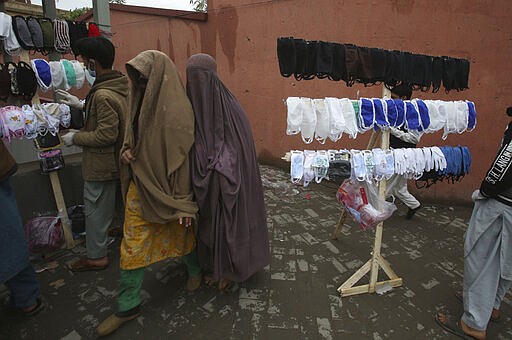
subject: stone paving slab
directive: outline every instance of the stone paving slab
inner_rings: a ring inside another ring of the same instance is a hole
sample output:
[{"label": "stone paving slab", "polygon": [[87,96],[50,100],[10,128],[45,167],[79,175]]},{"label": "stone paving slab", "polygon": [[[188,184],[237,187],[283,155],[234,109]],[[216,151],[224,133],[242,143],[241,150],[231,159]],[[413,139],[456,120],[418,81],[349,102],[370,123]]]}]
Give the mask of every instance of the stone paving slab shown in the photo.
[{"label": "stone paving slab", "polygon": [[[154,265],[147,270],[143,288],[143,313],[138,319],[125,325],[109,338],[114,339],[344,339],[453,339],[436,325],[433,318],[436,311],[447,309],[458,315],[462,312],[462,305],[452,294],[462,285],[463,260],[462,256],[463,236],[471,214],[471,208],[428,203],[410,222],[404,219],[406,208],[399,204],[397,213],[384,224],[382,253],[395,271],[404,281],[404,285],[382,295],[366,294],[341,298],[335,289],[370,258],[374,237],[373,231],[361,231],[351,220],[347,220],[338,240],[330,239],[342,210],[335,199],[336,185],[330,183],[312,184],[307,189],[289,184],[287,172],[263,165],[262,171],[271,243],[271,264],[247,281],[236,285],[227,293],[218,293],[214,288],[203,286],[193,295],[185,291],[186,272],[180,260],[170,260]],[[38,316],[27,319],[4,307],[0,307],[0,339],[91,339],[99,322],[115,310],[119,257],[117,239],[108,250],[113,263],[108,269],[98,272],[72,273],[64,265],[86,252],[82,245],[71,251],[61,251],[55,257],[60,267],[38,274],[48,308]],[[491,323],[488,330],[489,339],[512,339],[512,297],[509,292],[502,307],[503,319],[499,324]],[[34,264],[38,266],[49,260],[37,259]],[[359,283],[365,284],[370,281],[367,274]],[[6,291],[0,288],[0,295],[6,296]]]}]

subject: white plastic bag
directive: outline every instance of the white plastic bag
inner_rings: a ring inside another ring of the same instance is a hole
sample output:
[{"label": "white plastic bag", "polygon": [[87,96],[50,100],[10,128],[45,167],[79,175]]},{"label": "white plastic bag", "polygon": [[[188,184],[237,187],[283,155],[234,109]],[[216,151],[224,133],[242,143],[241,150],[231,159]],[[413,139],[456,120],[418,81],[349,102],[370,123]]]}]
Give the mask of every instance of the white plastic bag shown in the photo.
[{"label": "white plastic bag", "polygon": [[348,211],[354,220],[359,224],[361,229],[364,230],[375,227],[379,223],[389,218],[397,208],[395,204],[380,198],[376,189],[375,184],[371,183],[352,181],[351,179],[347,179],[340,186],[337,193],[337,199]]}]

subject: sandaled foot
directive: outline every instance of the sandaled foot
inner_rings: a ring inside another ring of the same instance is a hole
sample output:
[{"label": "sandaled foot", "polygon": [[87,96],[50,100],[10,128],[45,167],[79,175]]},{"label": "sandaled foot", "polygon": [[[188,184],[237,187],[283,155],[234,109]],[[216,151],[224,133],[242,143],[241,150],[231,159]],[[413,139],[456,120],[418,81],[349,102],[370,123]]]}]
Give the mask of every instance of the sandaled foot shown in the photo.
[{"label": "sandaled foot", "polygon": [[192,292],[193,292],[199,288],[201,284],[202,278],[202,273],[199,273],[193,276],[189,276],[188,281],[187,279],[186,287],[187,291]]},{"label": "sandaled foot", "polygon": [[221,292],[227,292],[231,287],[233,283],[232,281],[225,279],[221,279],[218,284],[218,290]]},{"label": "sandaled foot", "polygon": [[45,304],[41,298],[37,298],[36,301],[36,303],[34,305],[27,308],[23,309],[23,314],[24,312],[25,316],[31,317],[36,315],[43,310],[44,310],[45,306]]},{"label": "sandaled foot", "polygon": [[108,266],[108,260],[106,261],[98,261],[92,260],[85,258],[83,258],[69,265],[68,268],[72,271],[76,272],[91,271],[96,271],[106,269]]},{"label": "sandaled foot", "polygon": [[446,331],[460,338],[470,340],[474,339],[481,340],[486,340],[486,333],[482,331],[475,330],[465,325],[463,325],[461,320],[457,318],[454,318],[442,312],[437,312],[435,316],[435,320],[438,325]]},{"label": "sandaled foot", "polygon": [[[495,322],[495,323],[500,322],[501,318],[501,313],[499,309],[497,309],[493,308],[490,319],[490,321]],[[461,290],[454,292],[454,296],[461,302],[463,302],[463,291],[459,291]]]},{"label": "sandaled foot", "polygon": [[207,286],[212,286],[215,282],[213,278],[213,276],[209,275],[205,275],[204,277],[204,281]]},{"label": "sandaled foot", "polygon": [[136,313],[136,314],[129,316],[124,317],[120,317],[115,314],[112,314],[99,325],[96,330],[97,337],[102,337],[112,333],[125,323],[134,319],[138,317],[141,313]]}]

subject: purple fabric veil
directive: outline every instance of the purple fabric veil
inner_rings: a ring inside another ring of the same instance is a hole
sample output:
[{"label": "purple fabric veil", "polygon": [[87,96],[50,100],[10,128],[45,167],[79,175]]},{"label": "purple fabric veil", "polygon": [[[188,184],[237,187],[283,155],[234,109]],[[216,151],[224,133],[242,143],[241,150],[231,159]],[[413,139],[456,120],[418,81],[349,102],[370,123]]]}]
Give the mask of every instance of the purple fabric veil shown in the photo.
[{"label": "purple fabric veil", "polygon": [[251,128],[246,113],[238,101],[217,76],[215,59],[203,53],[191,56],[187,64],[187,93],[192,104],[195,116],[195,141],[191,151],[191,172],[194,191],[199,208],[198,239],[198,253],[200,262],[203,268],[213,273],[214,280],[226,279],[237,282],[244,281],[269,263],[269,243],[262,185]]}]

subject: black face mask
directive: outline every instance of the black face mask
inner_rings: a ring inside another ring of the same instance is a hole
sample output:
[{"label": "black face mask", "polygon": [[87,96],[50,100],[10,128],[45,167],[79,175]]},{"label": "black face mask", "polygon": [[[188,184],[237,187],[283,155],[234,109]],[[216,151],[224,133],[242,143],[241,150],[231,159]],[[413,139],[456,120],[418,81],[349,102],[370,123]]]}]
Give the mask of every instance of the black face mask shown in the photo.
[{"label": "black face mask", "polygon": [[358,75],[360,60],[357,46],[350,44],[345,44],[345,55],[346,77],[346,85],[350,87],[353,85],[358,77]]},{"label": "black face mask", "polygon": [[280,72],[283,77],[290,77],[294,73],[296,65],[296,60],[294,39],[291,37],[281,37],[277,39],[277,50]]},{"label": "black face mask", "polygon": [[319,78],[324,78],[330,76],[332,72],[333,66],[333,54],[334,44],[326,42],[320,41],[317,44],[316,68],[316,76]]},{"label": "black face mask", "polygon": [[336,81],[342,80],[346,80],[346,76],[345,53],[345,45],[336,43],[333,46],[333,50],[332,71],[330,75],[329,74],[329,79]]},{"label": "black face mask", "polygon": [[440,88],[443,75],[443,58],[441,57],[436,57],[438,56],[432,58],[432,92],[434,93],[438,92]]},{"label": "black face mask", "polygon": [[305,40],[301,39],[294,39],[295,53],[295,62],[296,60],[294,75],[295,79],[299,80],[303,79],[305,70],[306,69],[307,59],[307,45]]},{"label": "black face mask", "polygon": [[318,42],[316,41],[307,41],[306,44],[306,60],[305,69],[303,74],[303,78],[304,80],[308,80],[312,79],[316,76],[317,72],[317,50]]}]

